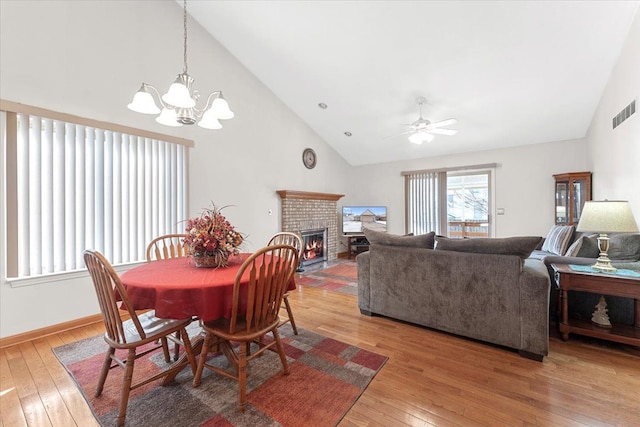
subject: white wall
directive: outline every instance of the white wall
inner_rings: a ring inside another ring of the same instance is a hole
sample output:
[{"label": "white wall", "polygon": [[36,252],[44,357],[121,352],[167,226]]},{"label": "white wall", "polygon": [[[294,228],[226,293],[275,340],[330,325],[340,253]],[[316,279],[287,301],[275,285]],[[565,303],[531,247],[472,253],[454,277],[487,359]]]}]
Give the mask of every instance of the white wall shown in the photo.
[{"label": "white wall", "polygon": [[[352,169],[353,181],[357,183],[348,202],[354,204],[388,205],[388,228],[390,233],[404,233],[404,196],[402,171],[442,168],[497,163],[495,177],[496,187],[494,197],[496,207],[505,209],[505,215],[494,216],[495,236],[500,237],[523,235],[536,235],[545,236],[549,229],[554,223],[554,174],[587,170],[586,154],[583,140],[572,140],[495,150],[491,150],[455,155],[356,167]],[[443,138],[436,138],[432,143],[446,143]]]},{"label": "white wall", "polygon": [[[345,194],[348,183],[348,164],[193,20],[189,20],[189,73],[196,79],[195,86],[204,95],[221,88],[236,116],[233,120],[225,121],[223,130],[207,131],[194,126],[175,129],[156,124],[152,117],[132,112],[125,107],[143,81],[155,85],[163,92],[182,69],[182,8],[173,1],[0,1],[0,98],[89,118],[140,128],[195,140],[189,156],[190,174],[189,212],[193,216],[212,201],[219,205],[235,205],[224,211],[237,229],[249,235],[246,249],[250,251],[263,245],[273,233],[281,229],[280,202],[275,190],[283,189]],[[86,276],[61,281],[16,287],[0,282],[0,338],[94,314],[99,312],[92,286]],[[312,147],[318,155],[318,166],[310,171],[302,165],[301,156],[304,147]],[[3,249],[0,277],[7,276]],[[0,227],[0,241],[5,241],[5,227]]]},{"label": "white wall", "polygon": [[[236,115],[221,131],[206,131],[196,127],[173,129],[157,125],[151,117],[133,113],[125,107],[143,80],[164,90],[182,69],[182,9],[174,1],[0,1],[0,98],[86,117],[193,139],[196,147],[190,150],[190,215],[195,214],[212,200],[221,205],[236,205],[225,212],[238,229],[249,234],[248,250],[254,249],[280,228],[280,205],[275,190],[286,189],[347,194],[338,204],[376,204],[389,206],[389,232],[403,233],[403,189],[400,171],[497,162],[496,206],[505,209],[505,215],[496,217],[496,236],[544,234],[553,223],[553,174],[593,169],[595,198],[624,198],[632,201],[636,217],[640,217],[639,113],[612,133],[608,127],[613,115],[640,93],[639,24],[637,18],[619,63],[615,69],[589,133],[589,152],[582,140],[568,141],[370,166],[351,167],[193,21],[189,21],[189,72],[196,80],[195,85],[202,93],[222,89]],[[87,277],[57,282],[13,288],[0,281],[0,338],[98,313],[93,291]],[[305,147],[315,148],[319,165],[311,171],[303,167],[300,154]],[[6,276],[2,246],[0,278]],[[0,241],[5,241],[4,227],[0,227]]]},{"label": "white wall", "polygon": [[[593,195],[595,200],[629,200],[636,220],[640,225],[640,12],[638,12],[633,23],[617,64],[614,68],[593,119],[587,136],[589,165],[593,173]],[[626,106],[636,99],[636,112],[614,130],[612,127],[612,119]]]}]

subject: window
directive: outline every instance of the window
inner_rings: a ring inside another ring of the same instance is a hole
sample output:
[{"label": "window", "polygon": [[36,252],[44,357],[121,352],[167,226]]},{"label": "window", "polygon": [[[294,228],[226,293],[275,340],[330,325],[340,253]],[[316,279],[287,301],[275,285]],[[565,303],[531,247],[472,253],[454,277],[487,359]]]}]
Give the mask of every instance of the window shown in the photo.
[{"label": "window", "polygon": [[423,234],[433,231],[440,235],[459,238],[480,237],[491,237],[490,219],[491,171],[496,165],[491,164],[459,168],[403,172],[405,183],[405,229],[406,233]]},{"label": "window", "polygon": [[489,237],[489,194],[490,172],[484,171],[482,172],[463,172],[447,174],[447,213],[448,221],[447,236],[452,237],[466,238],[477,237]]},{"label": "window", "polygon": [[32,107],[25,112],[17,112],[6,109],[6,101],[3,105],[3,118],[7,157],[6,169],[7,277],[23,278],[83,269],[82,252],[88,248],[100,251],[114,264],[144,261],[147,242],[161,234],[180,232],[186,215],[186,180],[187,144],[166,141],[164,136],[47,111]]}]

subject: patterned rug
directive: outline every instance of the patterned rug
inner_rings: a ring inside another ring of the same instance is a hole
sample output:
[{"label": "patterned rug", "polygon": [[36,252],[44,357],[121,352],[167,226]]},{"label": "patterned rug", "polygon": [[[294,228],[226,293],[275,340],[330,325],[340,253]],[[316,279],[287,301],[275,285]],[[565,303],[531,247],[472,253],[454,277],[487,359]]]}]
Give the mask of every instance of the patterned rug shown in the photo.
[{"label": "patterned rug", "polygon": [[[186,367],[169,386],[162,387],[155,382],[132,391],[127,411],[126,425],[140,427],[166,427],[263,426],[334,426],[342,419],[386,361],[387,357],[298,328],[299,335],[293,335],[289,324],[280,328],[290,368],[290,375],[283,376],[282,366],[276,353],[269,351],[249,363],[249,375],[247,383],[248,403],[244,413],[238,412],[238,398],[237,383],[205,369],[201,385],[195,389],[192,385],[192,372]],[[53,349],[55,354],[76,382],[102,426],[113,426],[117,415],[123,371],[118,368],[110,371],[102,396],[95,398],[94,393],[106,347],[101,335]],[[136,360],[134,379],[156,371],[165,363],[161,352]],[[226,357],[218,355],[214,363],[227,364]]]},{"label": "patterned rug", "polygon": [[353,295],[357,295],[357,270],[355,260],[336,260],[326,264],[326,268],[323,264],[323,268],[305,267],[305,271],[296,276],[296,284],[318,288]]}]

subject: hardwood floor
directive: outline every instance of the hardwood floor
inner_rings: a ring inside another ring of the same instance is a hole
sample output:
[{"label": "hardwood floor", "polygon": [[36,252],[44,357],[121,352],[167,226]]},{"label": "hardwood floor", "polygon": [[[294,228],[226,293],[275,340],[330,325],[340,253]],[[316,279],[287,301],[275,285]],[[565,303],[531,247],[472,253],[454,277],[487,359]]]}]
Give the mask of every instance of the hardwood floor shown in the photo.
[{"label": "hardwood floor", "polygon": [[[389,356],[389,360],[339,425],[344,426],[640,426],[640,349],[574,336],[567,342],[552,337],[549,356],[541,363],[522,358],[513,351],[379,317],[362,316],[357,310],[357,297],[301,286],[289,296],[297,326]],[[27,426],[98,426],[89,408],[69,376],[52,353],[51,348],[102,333],[102,324],[88,326],[0,349],[0,407],[2,427]]]}]

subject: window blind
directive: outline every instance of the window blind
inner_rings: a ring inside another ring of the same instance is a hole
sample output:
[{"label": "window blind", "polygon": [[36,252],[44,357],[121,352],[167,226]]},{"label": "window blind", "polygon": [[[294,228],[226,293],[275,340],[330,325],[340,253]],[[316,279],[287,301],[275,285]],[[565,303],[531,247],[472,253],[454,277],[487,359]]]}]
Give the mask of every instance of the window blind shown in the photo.
[{"label": "window blind", "polygon": [[52,273],[72,271],[83,268],[82,253],[85,248],[101,251],[113,264],[144,261],[147,242],[162,234],[182,232],[186,215],[186,177],[187,146],[177,143],[22,113],[7,115],[7,120],[16,119],[16,135],[6,135],[7,144],[15,144],[17,166],[15,177],[7,176],[7,186],[15,186],[15,192],[9,187],[6,194],[15,194],[16,209],[15,224],[8,222],[7,234],[16,233],[16,239],[7,238],[8,243],[15,241],[16,247],[8,247],[8,251],[15,250],[18,260],[9,267],[8,276],[28,277]]},{"label": "window blind", "polygon": [[447,222],[446,211],[446,172],[417,172],[404,174],[405,184],[405,216],[406,214],[405,227],[407,233],[424,234],[434,231],[438,234],[446,235],[446,226]]}]

